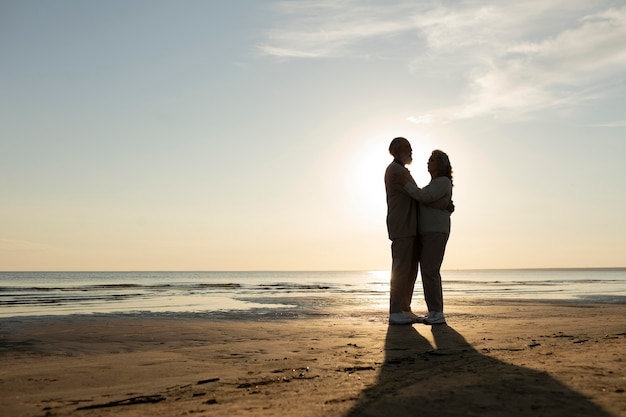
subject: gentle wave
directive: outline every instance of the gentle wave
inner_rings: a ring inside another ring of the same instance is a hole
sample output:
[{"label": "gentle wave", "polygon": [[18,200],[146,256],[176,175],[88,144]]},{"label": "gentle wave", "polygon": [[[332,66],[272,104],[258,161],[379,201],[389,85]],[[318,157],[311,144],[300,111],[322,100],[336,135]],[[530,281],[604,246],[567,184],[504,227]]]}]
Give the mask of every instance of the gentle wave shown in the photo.
[{"label": "gentle wave", "polygon": [[[0,317],[57,314],[81,314],[142,311],[147,312],[191,312],[240,311],[254,309],[263,309],[317,312],[329,305],[345,305],[354,308],[384,308],[388,305],[389,273],[384,271],[308,272],[264,272],[0,272]],[[530,270],[444,271],[444,296],[449,297],[566,300],[585,302],[603,302],[626,303],[626,269],[588,269],[584,270]],[[421,286],[418,281],[415,293],[421,293]]]}]

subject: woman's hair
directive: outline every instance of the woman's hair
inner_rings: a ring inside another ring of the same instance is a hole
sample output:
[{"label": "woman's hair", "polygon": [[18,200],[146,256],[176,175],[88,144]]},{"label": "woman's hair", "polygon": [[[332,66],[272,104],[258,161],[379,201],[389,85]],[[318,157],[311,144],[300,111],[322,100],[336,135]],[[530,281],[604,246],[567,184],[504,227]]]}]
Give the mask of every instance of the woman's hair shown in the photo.
[{"label": "woman's hair", "polygon": [[444,176],[449,178],[452,183],[453,179],[452,170],[448,155],[444,152],[440,150],[434,150],[431,155],[438,160],[439,164],[438,163],[439,169],[439,176]]}]

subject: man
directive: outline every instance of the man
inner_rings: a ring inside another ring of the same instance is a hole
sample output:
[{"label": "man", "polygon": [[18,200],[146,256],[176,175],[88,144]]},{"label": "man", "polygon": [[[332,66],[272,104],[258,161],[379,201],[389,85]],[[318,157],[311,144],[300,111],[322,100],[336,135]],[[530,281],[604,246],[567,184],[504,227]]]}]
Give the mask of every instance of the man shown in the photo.
[{"label": "man", "polygon": [[411,312],[411,302],[418,269],[420,246],[418,236],[418,204],[404,188],[405,183],[398,179],[409,177],[408,170],[405,166],[412,162],[412,149],[408,140],[402,137],[396,137],[390,142],[389,151],[394,158],[393,162],[387,167],[385,174],[385,184],[387,199],[387,226],[389,238],[392,242],[391,248],[392,254],[392,262],[390,286],[390,297],[389,324],[408,324],[421,321],[419,317]]}]

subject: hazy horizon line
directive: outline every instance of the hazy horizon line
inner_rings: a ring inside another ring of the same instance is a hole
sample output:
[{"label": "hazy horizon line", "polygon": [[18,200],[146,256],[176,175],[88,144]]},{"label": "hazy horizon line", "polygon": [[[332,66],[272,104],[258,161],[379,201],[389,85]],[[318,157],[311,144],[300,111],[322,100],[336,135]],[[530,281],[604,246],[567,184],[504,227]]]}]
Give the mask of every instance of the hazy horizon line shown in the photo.
[{"label": "hazy horizon line", "polygon": [[[379,272],[389,272],[389,269],[349,269],[327,270],[308,270],[304,269],[300,270],[292,269],[287,270],[279,269],[243,269],[239,270],[231,269],[199,270],[141,270],[136,270],[0,270],[0,273],[101,273],[105,272],[116,273],[141,273],[145,272],[174,273],[189,273],[218,272],[222,273],[229,272],[275,272],[288,273],[325,272],[331,273],[344,272],[368,272],[372,273]],[[442,269],[442,272],[467,271],[573,271],[622,270],[626,270],[626,266],[602,266],[600,267],[536,267],[484,268],[456,268]]]}]

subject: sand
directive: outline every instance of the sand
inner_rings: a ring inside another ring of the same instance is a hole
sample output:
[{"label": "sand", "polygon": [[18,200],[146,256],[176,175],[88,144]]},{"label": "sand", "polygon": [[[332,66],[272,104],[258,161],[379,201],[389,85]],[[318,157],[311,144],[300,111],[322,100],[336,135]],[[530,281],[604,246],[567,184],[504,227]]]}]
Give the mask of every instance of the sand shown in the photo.
[{"label": "sand", "polygon": [[626,416],[626,305],[492,301],[477,302],[457,299],[447,302],[448,325],[388,326],[385,311],[346,312],[292,320],[254,320],[235,317],[231,320],[186,317],[96,316],[1,319],[0,324],[0,416],[440,416]]}]

